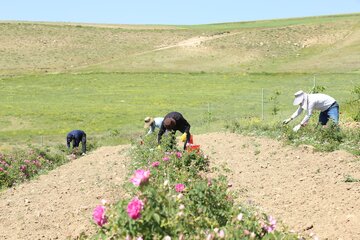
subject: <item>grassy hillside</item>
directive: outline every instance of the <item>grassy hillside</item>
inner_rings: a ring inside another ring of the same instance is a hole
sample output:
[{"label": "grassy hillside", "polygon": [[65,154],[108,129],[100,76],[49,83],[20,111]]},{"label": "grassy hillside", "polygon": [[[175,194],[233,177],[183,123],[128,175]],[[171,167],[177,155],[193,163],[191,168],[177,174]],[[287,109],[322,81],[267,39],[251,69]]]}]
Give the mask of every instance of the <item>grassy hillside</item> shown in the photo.
[{"label": "grassy hillside", "polygon": [[77,72],[82,71],[91,72],[96,71],[147,72],[265,72],[355,72],[360,70],[360,14],[252,22],[185,26],[142,26],[120,25],[88,25],[33,23],[0,23],[0,29],[2,33],[0,40],[0,74],[14,74],[34,72]]},{"label": "grassy hillside", "polygon": [[[146,115],[161,116],[172,110],[182,111],[192,125],[194,133],[215,130],[223,127],[225,123],[238,118],[263,117],[267,121],[279,121],[292,113],[295,109],[291,106],[292,94],[300,89],[310,90],[316,78],[316,83],[326,87],[326,93],[332,95],[343,105],[351,96],[351,91],[355,85],[360,85],[360,14],[267,21],[186,26],[112,25],[16,22],[0,23],[1,36],[0,41],[0,95],[0,141],[2,146],[17,143],[52,143],[63,142],[66,132],[76,128],[84,129],[91,136],[109,134],[117,135],[121,141],[142,133],[142,120]],[[276,101],[279,107],[278,115],[273,115],[273,107]],[[270,100],[277,90],[281,93],[276,100]],[[262,111],[262,89],[264,89],[264,108]],[[343,111],[343,119],[349,114]]]}]

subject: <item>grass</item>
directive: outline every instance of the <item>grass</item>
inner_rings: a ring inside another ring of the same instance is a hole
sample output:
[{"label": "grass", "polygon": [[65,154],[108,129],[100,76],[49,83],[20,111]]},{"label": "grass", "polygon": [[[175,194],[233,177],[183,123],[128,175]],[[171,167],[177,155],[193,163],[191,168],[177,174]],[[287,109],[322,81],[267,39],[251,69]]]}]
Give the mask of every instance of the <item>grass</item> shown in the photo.
[{"label": "grass", "polygon": [[347,182],[360,182],[360,179],[354,178],[354,177],[350,175],[346,175],[345,178],[346,179],[343,181]]},{"label": "grass", "polygon": [[285,125],[279,122],[274,122],[264,123],[257,118],[249,119],[241,119],[228,123],[226,127],[229,131],[247,135],[264,136],[270,137],[279,140],[284,141],[285,143],[297,146],[303,144],[313,146],[315,150],[329,152],[336,150],[344,150],[360,157],[360,150],[358,147],[360,144],[360,136],[357,129],[351,129],[344,127],[339,127],[328,123],[327,127],[322,128],[316,124],[317,120],[313,117],[310,122],[305,128],[301,128],[299,132],[293,132],[292,129],[297,123],[292,123],[288,125]]},{"label": "grass", "polygon": [[[163,116],[168,112],[176,110],[182,112],[192,125],[192,132],[197,133],[222,129],[225,123],[239,118],[252,117],[261,117],[262,113],[261,96],[261,90],[264,89],[264,115],[265,121],[279,121],[291,115],[295,109],[292,105],[292,95],[299,89],[310,90],[313,82],[313,76],[304,74],[249,74],[171,73],[94,73],[92,74],[62,74],[32,75],[20,77],[2,79],[0,92],[2,99],[0,106],[2,113],[2,118],[0,122],[1,142],[27,143],[44,141],[46,143],[64,141],[67,132],[73,129],[82,129],[86,131],[89,137],[93,136],[116,135],[120,140],[116,141],[127,142],[129,138],[142,134],[144,130],[142,121],[145,116]],[[331,95],[339,101],[340,105],[350,98],[353,83],[360,84],[360,80],[356,74],[326,74],[317,76],[317,82],[328,89],[327,93]],[[277,90],[281,93],[277,97],[279,112],[274,116],[272,110],[274,103],[270,100]]]},{"label": "grass", "polygon": [[[89,25],[52,23],[12,22],[0,22],[0,30],[3,36],[0,40],[0,52],[2,56],[0,60],[0,74],[5,75],[56,72],[188,72],[294,72],[302,73],[307,72],[317,73],[322,72],[358,72],[360,67],[359,58],[360,21],[359,14],[262,21],[185,26],[173,26]],[[207,37],[201,44],[184,47],[176,46],[180,42],[190,39],[197,39],[201,37]],[[171,48],[155,50],[166,46]]]},{"label": "grass", "polygon": [[[311,90],[314,77],[318,85],[326,86],[326,93],[336,98],[342,107],[350,97],[353,87],[360,84],[359,71],[360,67],[359,56],[360,27],[359,14],[249,22],[183,26],[150,25],[146,26],[16,22],[0,22],[0,29],[3,36],[0,40],[0,92],[1,96],[0,141],[2,150],[17,144],[55,144],[64,142],[66,133],[73,129],[84,129],[88,134],[89,140],[101,144],[111,144],[125,143],[143,133],[142,121],[145,116],[163,116],[170,111],[181,111],[189,121],[195,134],[223,129],[225,125],[240,118],[264,118],[265,122],[278,122],[289,116],[295,109],[291,104],[293,93],[300,89]],[[181,42],[190,39],[205,39],[184,48],[176,45]],[[348,118],[353,108],[347,107],[342,113],[342,119]],[[276,91],[280,93],[276,98],[276,115],[274,115],[274,95]],[[264,105],[262,110],[262,88],[264,92]]]}]

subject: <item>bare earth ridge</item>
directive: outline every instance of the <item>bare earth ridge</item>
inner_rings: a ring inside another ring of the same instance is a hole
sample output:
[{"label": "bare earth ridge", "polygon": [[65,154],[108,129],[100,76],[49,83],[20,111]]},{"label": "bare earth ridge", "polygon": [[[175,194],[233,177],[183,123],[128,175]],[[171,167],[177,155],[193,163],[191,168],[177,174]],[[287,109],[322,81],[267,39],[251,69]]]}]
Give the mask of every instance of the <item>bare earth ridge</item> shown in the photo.
[{"label": "bare earth ridge", "polygon": [[[346,152],[340,151],[329,153],[314,152],[312,148],[307,146],[295,147],[285,146],[280,142],[266,138],[251,137],[228,133],[213,133],[195,136],[194,140],[210,158],[211,166],[226,166],[230,169],[229,180],[232,185],[231,189],[239,192],[239,199],[254,204],[283,222],[295,231],[313,233],[321,239],[360,239],[360,182],[344,182],[346,174],[360,180],[360,160]],[[113,202],[125,195],[121,186],[125,179],[128,160],[127,153],[129,146],[117,146],[115,147],[103,147],[79,159],[73,161],[52,171],[48,174],[0,193],[0,239],[61,239],[74,238],[82,232],[93,234],[96,228],[92,222],[91,216],[94,208],[103,198]]]}]

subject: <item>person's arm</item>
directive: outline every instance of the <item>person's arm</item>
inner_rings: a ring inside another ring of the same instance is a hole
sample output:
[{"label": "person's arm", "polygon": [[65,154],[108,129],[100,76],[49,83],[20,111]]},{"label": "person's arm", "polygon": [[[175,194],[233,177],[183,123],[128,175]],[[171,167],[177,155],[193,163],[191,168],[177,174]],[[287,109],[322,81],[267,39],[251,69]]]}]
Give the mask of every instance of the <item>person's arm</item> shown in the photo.
[{"label": "person's arm", "polygon": [[292,114],[290,118],[291,118],[291,120],[295,119],[297,117],[301,114],[303,110],[301,106],[299,106],[297,110]]},{"label": "person's arm", "polygon": [[314,109],[310,108],[312,109],[308,109],[307,113],[303,119],[300,124],[302,125],[300,126],[305,126],[308,122],[312,114],[312,110]]},{"label": "person's arm", "polygon": [[184,150],[186,149],[187,145],[188,142],[189,144],[191,136],[190,131],[190,127],[189,123],[186,127],[184,132],[186,133],[186,140],[184,144]]},{"label": "person's arm", "polygon": [[297,110],[292,114],[290,118],[284,120],[283,123],[283,124],[287,124],[302,113],[302,109],[300,105]]},{"label": "person's arm", "polygon": [[307,113],[301,122],[293,128],[293,131],[297,132],[301,127],[305,127],[307,124],[312,114],[313,109],[314,107],[314,103],[312,103],[308,105]]},{"label": "person's arm", "polygon": [[166,130],[164,125],[162,124],[158,133],[158,144],[160,144],[162,136],[165,132],[165,130]]},{"label": "person's arm", "polygon": [[86,137],[85,133],[82,137],[82,153],[85,154],[86,154]]},{"label": "person's arm", "polygon": [[150,125],[150,128],[147,134],[148,135],[154,132],[155,130],[155,123],[154,123]]},{"label": "person's arm", "polygon": [[70,149],[71,136],[70,138],[68,135],[67,140],[67,148]]},{"label": "person's arm", "polygon": [[150,128],[146,135],[148,135],[152,133],[153,132],[151,126]]}]

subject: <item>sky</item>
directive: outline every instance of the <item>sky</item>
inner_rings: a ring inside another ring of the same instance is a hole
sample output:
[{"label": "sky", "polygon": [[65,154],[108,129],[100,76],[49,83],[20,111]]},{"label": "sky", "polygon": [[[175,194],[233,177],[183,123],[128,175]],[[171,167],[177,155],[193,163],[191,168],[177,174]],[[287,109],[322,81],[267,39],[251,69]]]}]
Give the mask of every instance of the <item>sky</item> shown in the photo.
[{"label": "sky", "polygon": [[293,18],[311,16],[317,16],[352,13],[360,13],[360,0],[183,0],[179,1],[173,0],[129,0],[125,1],[117,0],[2,0],[0,4],[0,20],[38,21],[61,22],[92,23],[125,24],[150,24],[183,25],[235,22],[278,19],[283,18]]}]

